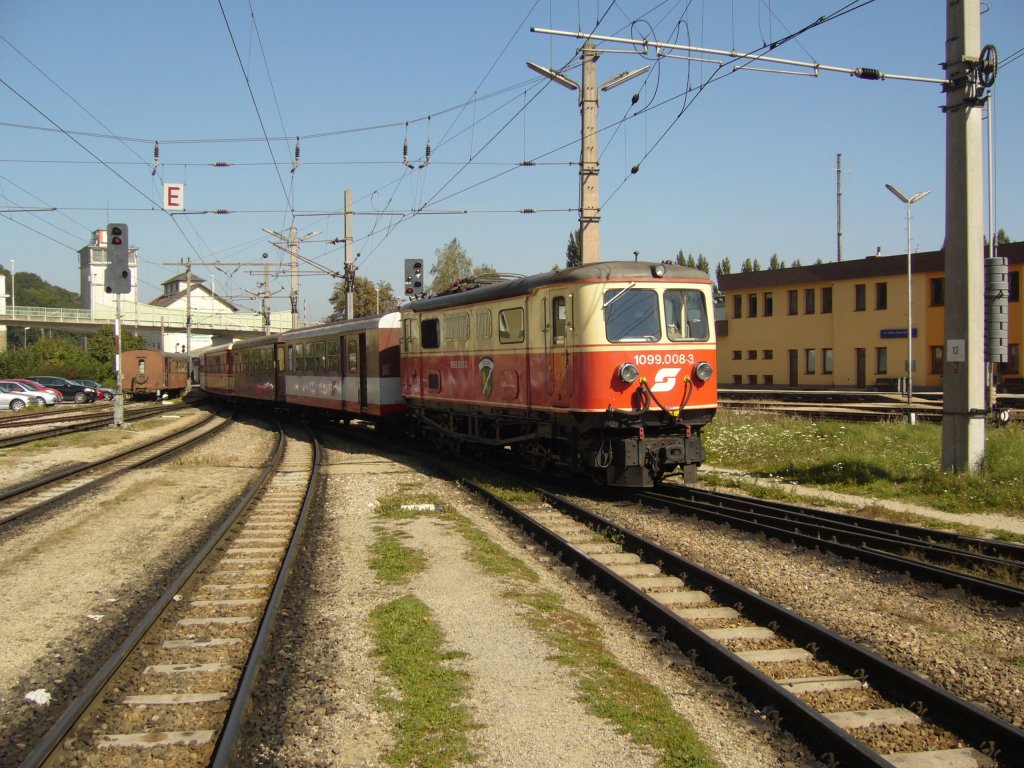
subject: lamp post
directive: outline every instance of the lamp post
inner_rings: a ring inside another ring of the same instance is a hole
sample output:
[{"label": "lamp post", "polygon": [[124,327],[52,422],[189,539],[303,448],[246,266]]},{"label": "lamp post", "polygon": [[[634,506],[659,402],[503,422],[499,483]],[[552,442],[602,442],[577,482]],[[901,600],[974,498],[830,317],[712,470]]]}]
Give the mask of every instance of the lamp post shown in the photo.
[{"label": "lamp post", "polygon": [[908,423],[915,424],[915,417],[912,411],[912,384],[913,364],[912,341],[912,280],[911,257],[911,205],[930,194],[932,190],[927,190],[916,194],[909,198],[897,188],[888,183],[884,186],[906,205],[907,243],[907,372],[907,417]]},{"label": "lamp post", "polygon": [[10,297],[10,310],[12,318],[14,314],[15,298],[14,282],[15,270],[15,259],[10,259],[11,269],[10,276],[11,274]]}]

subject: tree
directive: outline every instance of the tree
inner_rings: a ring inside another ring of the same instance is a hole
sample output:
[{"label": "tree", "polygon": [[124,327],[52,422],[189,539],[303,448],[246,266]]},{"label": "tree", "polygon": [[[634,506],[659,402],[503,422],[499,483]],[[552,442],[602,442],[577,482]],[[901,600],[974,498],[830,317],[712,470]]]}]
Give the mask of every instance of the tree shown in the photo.
[{"label": "tree", "polygon": [[696,262],[696,268],[701,271],[705,273],[710,273],[710,264],[707,258],[703,254],[699,254],[698,258]]},{"label": "tree", "polygon": [[743,273],[749,273],[755,271],[752,259],[748,257],[742,262],[740,271]]},{"label": "tree", "polygon": [[779,259],[778,255],[775,253],[773,253],[769,265],[769,270],[777,270],[785,268],[785,262]]},{"label": "tree", "polygon": [[430,292],[436,295],[448,290],[455,282],[477,275],[498,275],[497,269],[485,263],[476,268],[457,239],[453,238],[450,242],[443,247],[435,250],[435,264],[431,267],[430,272],[434,279],[430,286]]},{"label": "tree", "polygon": [[[398,305],[398,301],[389,282],[382,280],[375,284],[366,278],[356,276],[353,293],[353,318],[367,317],[395,309]],[[330,298],[330,302],[334,310],[325,320],[329,322],[346,319],[347,296],[345,282],[339,281],[335,285]]]},{"label": "tree", "polygon": [[722,275],[731,274],[732,270],[730,261],[728,257],[721,259],[716,267],[716,279],[720,279]]},{"label": "tree", "polygon": [[579,228],[570,232],[569,240],[567,245],[566,254],[566,267],[569,268],[582,265],[582,259],[580,237],[581,234]]},{"label": "tree", "polygon": [[1004,229],[1000,228],[996,235],[996,246],[1006,245],[1011,242],[1010,238],[1007,234]]}]

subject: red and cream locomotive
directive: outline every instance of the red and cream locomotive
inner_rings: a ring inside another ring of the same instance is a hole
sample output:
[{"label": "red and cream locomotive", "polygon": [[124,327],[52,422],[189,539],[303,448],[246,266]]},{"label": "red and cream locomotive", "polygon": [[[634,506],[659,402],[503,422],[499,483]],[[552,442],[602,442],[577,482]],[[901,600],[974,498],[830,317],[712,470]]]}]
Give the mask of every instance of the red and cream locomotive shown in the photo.
[{"label": "red and cream locomotive", "polygon": [[[548,273],[471,287],[464,284],[443,295],[408,303],[397,313],[298,330],[207,351],[203,364],[204,387],[215,393],[323,410],[345,419],[402,417],[417,435],[449,447],[488,446],[512,452],[531,466],[588,475],[600,484],[646,488],[679,467],[690,481],[705,456],[700,434],[717,409],[716,358],[710,279],[703,272],[674,265],[627,262],[602,262]],[[250,381],[247,360],[262,371]]]}]

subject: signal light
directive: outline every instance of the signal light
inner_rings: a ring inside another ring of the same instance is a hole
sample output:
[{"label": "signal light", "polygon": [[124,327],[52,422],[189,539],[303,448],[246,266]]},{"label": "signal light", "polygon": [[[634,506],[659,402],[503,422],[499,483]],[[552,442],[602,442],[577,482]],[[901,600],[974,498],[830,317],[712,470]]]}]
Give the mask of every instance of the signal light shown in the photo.
[{"label": "signal light", "polygon": [[128,228],[126,224],[120,223],[109,223],[107,227],[107,258],[108,264],[105,275],[105,289],[106,293],[125,294],[131,293],[132,280],[129,249]]},{"label": "signal light", "polygon": [[422,260],[416,259],[405,259],[405,296],[420,297],[424,294],[423,277],[423,264]]}]

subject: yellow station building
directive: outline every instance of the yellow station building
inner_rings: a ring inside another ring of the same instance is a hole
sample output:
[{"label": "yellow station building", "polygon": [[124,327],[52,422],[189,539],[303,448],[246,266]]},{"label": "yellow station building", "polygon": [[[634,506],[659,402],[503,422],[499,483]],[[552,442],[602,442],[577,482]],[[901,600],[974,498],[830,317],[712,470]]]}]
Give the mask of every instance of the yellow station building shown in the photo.
[{"label": "yellow station building", "polygon": [[[831,388],[874,387],[893,388],[906,375],[908,320],[907,259],[905,254],[719,276],[719,288],[724,295],[724,319],[717,320],[719,379],[723,386],[769,385]],[[940,388],[943,364],[945,287],[944,252],[914,253],[911,259],[911,321],[914,388]],[[1009,260],[1009,361],[996,366],[997,380],[1020,385],[1020,354],[1024,325],[1020,296],[1021,273],[1024,269],[1024,241],[1000,246],[997,254]]]}]

